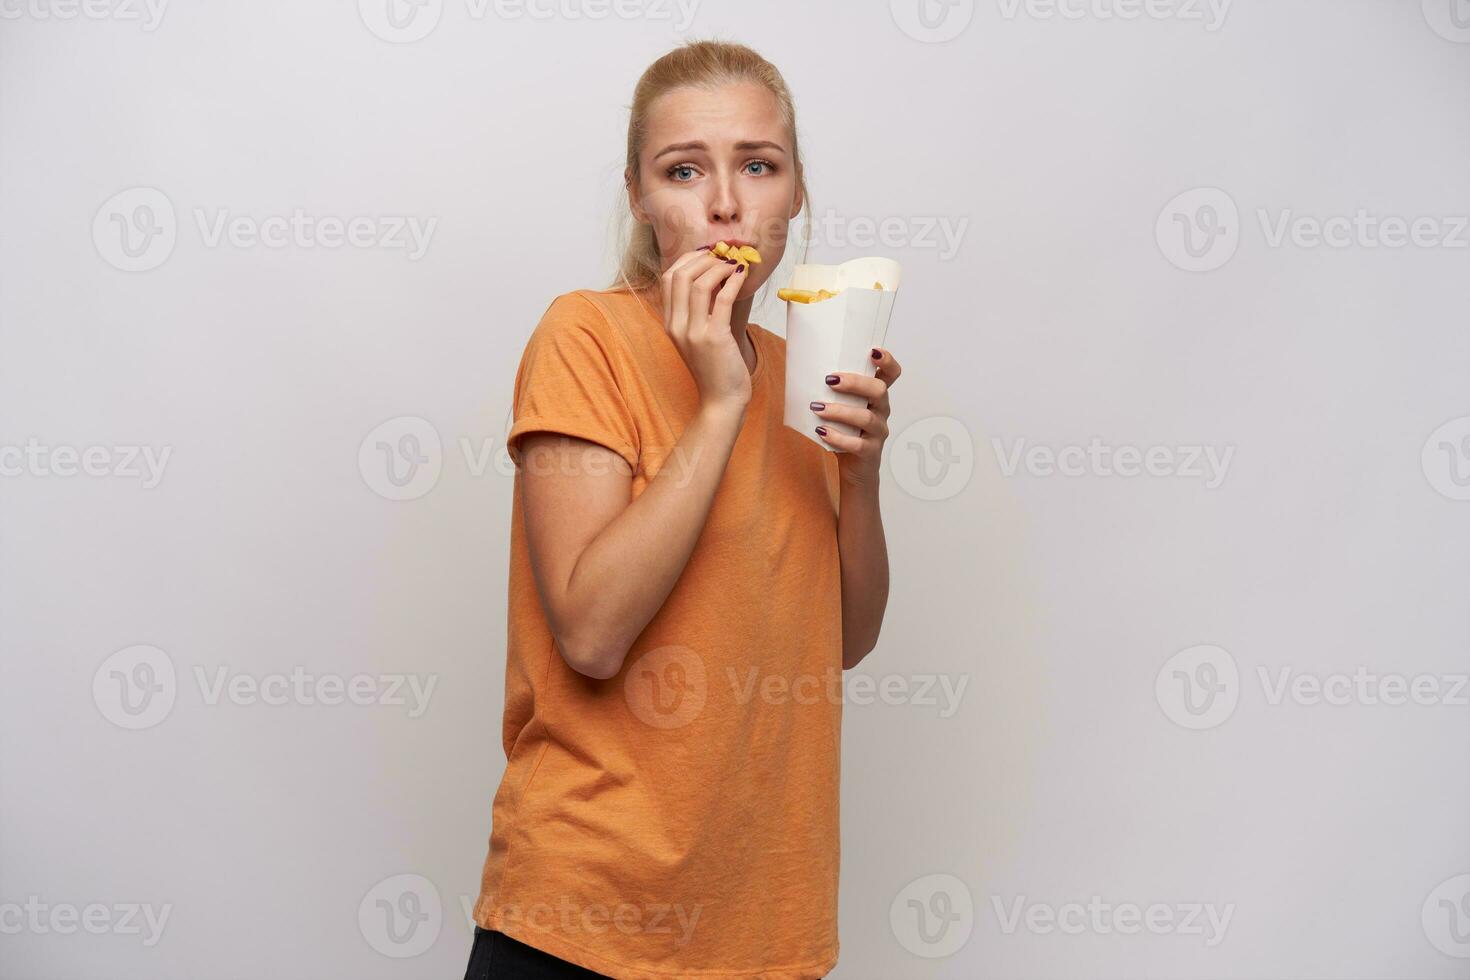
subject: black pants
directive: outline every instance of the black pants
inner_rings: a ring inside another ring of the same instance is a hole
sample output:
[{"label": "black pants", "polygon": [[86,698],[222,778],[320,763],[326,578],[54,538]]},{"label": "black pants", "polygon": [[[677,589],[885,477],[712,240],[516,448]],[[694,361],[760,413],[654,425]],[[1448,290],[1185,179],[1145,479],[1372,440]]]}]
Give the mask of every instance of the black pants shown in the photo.
[{"label": "black pants", "polygon": [[597,973],[520,942],[498,931],[486,930],[476,925],[473,943],[465,980],[600,980],[610,980],[604,975]]},{"label": "black pants", "polygon": [[484,929],[476,925],[465,980],[593,980],[597,978],[608,980],[605,976],[561,959],[541,950],[518,941],[498,931]]}]

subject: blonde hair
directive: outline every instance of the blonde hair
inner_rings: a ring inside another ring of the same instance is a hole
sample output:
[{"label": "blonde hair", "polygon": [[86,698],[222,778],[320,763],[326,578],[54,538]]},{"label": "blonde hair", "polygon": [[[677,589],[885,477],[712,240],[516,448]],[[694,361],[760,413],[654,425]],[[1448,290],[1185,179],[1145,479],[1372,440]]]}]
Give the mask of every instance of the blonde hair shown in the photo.
[{"label": "blonde hair", "polygon": [[[791,134],[791,157],[803,208],[810,214],[809,197],[797,140],[794,103],[784,79],[775,66],[749,47],[735,43],[705,40],[689,42],[659,57],[644,72],[636,84],[629,117],[626,152],[626,171],[628,183],[636,185],[641,175],[639,160],[646,138],[648,110],[655,99],[666,92],[684,86],[712,87],[728,83],[749,82],[763,86],[776,97],[782,122]],[[661,257],[652,225],[635,221],[630,207],[624,209],[620,218],[622,254],[611,290],[640,292],[657,286],[662,270]]]}]

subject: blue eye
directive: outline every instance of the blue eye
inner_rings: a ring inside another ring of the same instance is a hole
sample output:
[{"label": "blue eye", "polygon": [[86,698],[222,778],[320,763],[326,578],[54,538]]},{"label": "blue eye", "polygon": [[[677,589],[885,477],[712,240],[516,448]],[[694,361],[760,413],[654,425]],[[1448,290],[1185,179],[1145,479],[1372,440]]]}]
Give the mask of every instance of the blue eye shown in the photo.
[{"label": "blue eye", "polygon": [[691,171],[692,173],[693,168],[687,165],[675,165],[667,170],[667,175],[678,182],[687,182],[690,178],[680,178],[675,176],[676,173],[682,171]]},{"label": "blue eye", "polygon": [[765,168],[765,172],[770,172],[775,170],[774,165],[767,161],[761,160],[752,161],[748,166],[760,166]]}]

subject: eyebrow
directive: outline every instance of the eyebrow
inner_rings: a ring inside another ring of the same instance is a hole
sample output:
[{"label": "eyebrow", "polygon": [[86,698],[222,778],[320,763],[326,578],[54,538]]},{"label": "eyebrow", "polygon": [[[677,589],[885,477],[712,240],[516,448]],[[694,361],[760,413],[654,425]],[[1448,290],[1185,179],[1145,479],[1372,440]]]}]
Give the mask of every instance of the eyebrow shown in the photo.
[{"label": "eyebrow", "polygon": [[[687,151],[708,151],[708,147],[703,141],[692,141],[688,142],[672,144],[657,153],[653,158],[655,160],[669,153]],[[755,141],[741,141],[734,144],[734,149],[742,151],[765,149],[773,149],[783,154],[787,153],[782,145],[771,141],[757,140]]]}]

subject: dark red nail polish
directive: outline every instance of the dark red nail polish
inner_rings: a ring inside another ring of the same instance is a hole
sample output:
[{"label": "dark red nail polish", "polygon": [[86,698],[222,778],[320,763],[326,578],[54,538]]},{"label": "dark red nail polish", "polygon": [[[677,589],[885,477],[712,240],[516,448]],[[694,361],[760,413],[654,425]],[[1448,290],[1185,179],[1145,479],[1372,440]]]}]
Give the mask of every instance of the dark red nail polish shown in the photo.
[{"label": "dark red nail polish", "polygon": [[808,406],[814,411],[820,411],[825,409],[825,403],[818,401],[811,401]]},{"label": "dark red nail polish", "polygon": [[744,272],[747,267],[743,264],[737,264],[737,272]]},{"label": "dark red nail polish", "polygon": [[840,381],[839,376],[835,374],[830,374],[825,377],[825,382],[829,385],[835,385]]},{"label": "dark red nail polish", "polygon": [[824,426],[816,426],[815,429],[816,432],[824,436],[828,433]]},{"label": "dark red nail polish", "polygon": [[737,260],[726,257],[722,259],[729,264],[738,264]]},{"label": "dark red nail polish", "polygon": [[696,251],[705,251],[710,249],[714,246],[710,245],[706,245],[698,248]]},{"label": "dark red nail polish", "polygon": [[872,358],[876,360],[881,360],[882,354],[880,349],[874,348],[871,354]]}]

